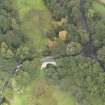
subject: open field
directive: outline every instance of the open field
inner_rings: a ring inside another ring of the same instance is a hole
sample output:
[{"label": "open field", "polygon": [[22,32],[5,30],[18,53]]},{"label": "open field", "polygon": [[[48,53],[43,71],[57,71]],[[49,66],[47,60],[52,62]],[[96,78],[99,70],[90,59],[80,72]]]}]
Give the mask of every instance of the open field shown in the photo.
[{"label": "open field", "polygon": [[[76,104],[74,99],[75,98],[69,95],[65,92],[61,91],[56,87],[52,85],[49,85],[45,79],[44,78],[43,71],[41,71],[38,77],[30,83],[28,87],[25,89],[24,93],[23,93],[19,95],[15,95],[14,100],[12,103],[12,105],[38,105],[36,104],[41,105],[74,105]],[[41,91],[40,89],[41,87]]]},{"label": "open field", "polygon": [[47,43],[47,40],[45,36],[46,31],[49,29],[51,24],[50,25],[51,18],[50,20],[50,15],[46,7],[44,6],[43,1],[44,0],[15,0],[16,7],[19,13],[20,18],[22,23],[21,26],[21,28],[24,33],[25,34],[26,34],[30,41],[28,43],[27,41],[27,46],[32,46],[33,44],[33,47],[39,50],[43,50],[43,46],[44,48]]}]

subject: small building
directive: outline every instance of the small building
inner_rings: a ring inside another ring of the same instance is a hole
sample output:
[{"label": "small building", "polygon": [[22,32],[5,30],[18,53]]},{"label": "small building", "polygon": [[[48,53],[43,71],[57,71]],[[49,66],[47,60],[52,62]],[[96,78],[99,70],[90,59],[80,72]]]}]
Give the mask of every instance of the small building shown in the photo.
[{"label": "small building", "polygon": [[42,61],[41,70],[47,68],[48,64],[49,65],[57,66],[56,62],[52,56],[48,56],[42,59]]},{"label": "small building", "polygon": [[65,41],[67,37],[68,32],[66,31],[60,31],[59,34],[59,39],[63,41]]}]

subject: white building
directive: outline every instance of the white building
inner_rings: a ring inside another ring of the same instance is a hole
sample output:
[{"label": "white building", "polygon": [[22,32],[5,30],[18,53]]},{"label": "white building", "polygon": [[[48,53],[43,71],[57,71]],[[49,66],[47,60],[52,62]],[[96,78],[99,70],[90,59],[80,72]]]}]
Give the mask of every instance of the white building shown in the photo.
[{"label": "white building", "polygon": [[42,61],[41,70],[46,68],[49,64],[52,65],[57,66],[56,62],[52,56],[48,56],[42,59]]}]

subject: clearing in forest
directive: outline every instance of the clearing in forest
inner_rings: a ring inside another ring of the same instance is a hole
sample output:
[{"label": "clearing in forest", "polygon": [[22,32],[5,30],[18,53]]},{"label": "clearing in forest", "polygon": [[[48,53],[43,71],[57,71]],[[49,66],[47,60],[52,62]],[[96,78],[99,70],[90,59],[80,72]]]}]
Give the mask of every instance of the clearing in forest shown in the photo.
[{"label": "clearing in forest", "polygon": [[50,14],[48,10],[45,6],[43,2],[43,0],[15,0],[16,7],[19,13],[21,21],[21,28],[24,33],[25,34],[26,34],[30,41],[28,43],[27,41],[27,46],[30,46],[35,48],[40,51],[40,50],[44,50],[42,49],[46,46],[47,42],[47,38],[45,36],[46,32],[51,26],[51,19]]}]

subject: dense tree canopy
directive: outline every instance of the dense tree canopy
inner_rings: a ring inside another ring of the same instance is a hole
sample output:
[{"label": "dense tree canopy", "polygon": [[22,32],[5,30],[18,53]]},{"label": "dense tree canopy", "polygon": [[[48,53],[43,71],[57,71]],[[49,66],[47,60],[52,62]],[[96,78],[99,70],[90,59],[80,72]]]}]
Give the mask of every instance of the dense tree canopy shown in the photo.
[{"label": "dense tree canopy", "polygon": [[0,0],[0,11],[1,9],[0,14],[0,42],[1,44],[4,40],[9,46],[15,47],[19,47],[20,43],[21,45],[23,41],[24,43],[24,34],[22,33],[20,28],[19,27],[20,22],[19,24],[19,18],[18,14],[16,10],[13,6],[13,2],[10,0],[6,0],[4,1]]},{"label": "dense tree canopy", "polygon": [[[16,0],[17,5],[14,5],[15,1],[11,0],[0,0],[0,89],[4,87],[6,88],[3,94],[7,99],[15,100],[16,105],[27,105],[27,101],[35,98],[35,101],[28,102],[29,105],[33,104],[37,105],[44,105],[44,101],[49,104],[54,105],[61,105],[58,101],[61,97],[53,94],[53,86],[58,88],[60,91],[65,92],[71,97],[71,94],[75,99],[76,103],[80,105],[105,105],[105,29],[105,14],[104,16],[105,9],[104,4],[100,3],[102,1],[94,0],[20,0]],[[44,61],[40,59],[46,58],[50,59],[49,55],[50,57],[56,61],[57,66],[49,65],[44,69],[40,72],[40,66]],[[40,84],[40,87],[37,83],[39,80]],[[25,104],[19,104],[23,102]],[[19,5],[19,7],[14,7]],[[48,87],[51,86],[51,89]]]},{"label": "dense tree canopy", "polygon": [[[94,4],[95,3],[100,3],[95,0],[59,0],[44,0],[49,10],[51,11],[53,20],[57,22],[62,20],[62,18],[66,18],[67,20],[67,24],[66,22],[65,26],[60,27],[60,30],[67,30],[68,32],[68,37],[66,41],[62,44],[60,42],[59,46],[66,45],[62,47],[58,49],[57,48],[57,53],[54,54],[56,55],[60,55],[61,59],[57,60],[58,64],[58,66],[57,67],[49,66],[47,70],[46,71],[47,80],[57,85],[62,89],[66,91],[71,92],[72,90],[72,94],[77,98],[78,102],[82,105],[91,105],[102,104],[104,105],[105,101],[104,98],[105,94],[104,90],[105,86],[104,84],[105,80],[105,73],[103,72],[105,61],[105,53],[104,55],[105,50],[104,46],[105,42],[105,33],[104,29],[105,25],[105,15],[104,17],[98,9],[98,5],[95,9]],[[53,29],[53,33],[57,34],[54,27]],[[67,56],[63,56],[61,53],[63,52],[62,53]],[[53,34],[52,35],[53,37],[57,37]],[[56,29],[59,29],[59,25],[58,27]],[[62,58],[65,57],[68,56],[67,58]],[[98,98],[102,97],[101,98],[101,99]]]},{"label": "dense tree canopy", "polygon": [[[98,62],[89,58],[86,58],[81,56],[78,56],[74,57],[70,57],[62,58],[58,60],[59,64],[57,68],[51,67],[48,68],[46,72],[47,78],[51,84],[52,83],[57,84],[60,88],[71,93],[77,97],[78,102],[84,105],[92,104],[91,103],[90,99],[92,98],[94,104],[91,105],[93,105],[95,104],[94,99],[95,97],[96,99],[100,96],[101,98],[99,100],[104,103],[105,101],[104,99],[105,95],[105,91],[104,93],[105,84],[104,86],[105,79],[104,77],[105,75],[103,71]],[[87,103],[89,104],[86,104]]]}]

